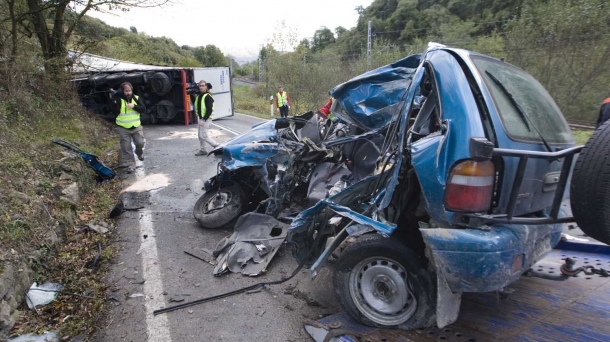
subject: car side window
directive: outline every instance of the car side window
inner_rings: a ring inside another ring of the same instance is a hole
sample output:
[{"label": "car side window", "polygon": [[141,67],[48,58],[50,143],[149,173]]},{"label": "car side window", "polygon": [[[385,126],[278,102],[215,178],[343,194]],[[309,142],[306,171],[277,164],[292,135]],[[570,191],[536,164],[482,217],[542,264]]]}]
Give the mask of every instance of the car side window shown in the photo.
[{"label": "car side window", "polygon": [[423,137],[440,130],[440,114],[437,87],[431,74],[428,67],[426,67],[426,71],[420,85],[420,102],[421,106],[413,124],[411,131],[419,138]]}]

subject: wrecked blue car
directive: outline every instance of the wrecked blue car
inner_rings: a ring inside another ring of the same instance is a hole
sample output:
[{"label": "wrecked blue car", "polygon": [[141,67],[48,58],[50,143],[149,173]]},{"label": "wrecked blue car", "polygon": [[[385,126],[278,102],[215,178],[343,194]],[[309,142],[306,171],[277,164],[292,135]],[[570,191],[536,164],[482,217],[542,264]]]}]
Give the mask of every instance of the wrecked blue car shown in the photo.
[{"label": "wrecked blue car", "polygon": [[411,329],[432,326],[444,327],[457,319],[462,293],[498,291],[515,281],[559,242],[564,223],[575,221],[566,202],[569,196],[566,190],[571,174],[573,162],[581,147],[575,146],[571,131],[556,104],[539,82],[522,70],[503,61],[473,52],[430,44],[424,53],[408,57],[393,64],[368,72],[334,88],[332,112],[347,127],[338,134],[331,124],[327,130],[335,133],[316,141],[298,132],[300,123],[308,121],[307,117],[285,122],[271,121],[256,127],[244,137],[238,137],[215,152],[222,154],[218,175],[206,183],[206,191],[196,212],[224,213],[223,225],[248,210],[264,213],[291,224],[285,241],[293,246],[293,252],[299,264],[309,268],[313,278],[334,252],[340,251],[335,267],[333,286],[342,307],[360,323],[373,326]]}]

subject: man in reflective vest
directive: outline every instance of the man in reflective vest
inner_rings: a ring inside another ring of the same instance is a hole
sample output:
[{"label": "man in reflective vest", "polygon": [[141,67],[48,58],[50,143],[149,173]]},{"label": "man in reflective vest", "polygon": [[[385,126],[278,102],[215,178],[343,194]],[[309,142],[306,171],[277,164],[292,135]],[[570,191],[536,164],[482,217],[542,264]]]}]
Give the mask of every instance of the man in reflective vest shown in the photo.
[{"label": "man in reflective vest", "polygon": [[115,104],[114,112],[117,114],[116,121],[117,129],[120,139],[121,152],[120,161],[118,168],[131,168],[135,161],[131,144],[132,140],[135,146],[135,151],[137,156],[140,161],[144,160],[143,152],[144,140],[143,130],[140,119],[140,114],[144,113],[146,109],[144,103],[140,100],[138,96],[133,94],[133,86],[128,81],[120,85],[122,92],[118,100],[113,100]]},{"label": "man in reflective vest", "polygon": [[199,130],[198,131],[198,136],[200,144],[200,149],[195,154],[196,156],[207,155],[208,153],[206,149],[206,142],[214,148],[219,145],[214,139],[210,137],[208,132],[213,118],[214,100],[209,92],[213,88],[211,84],[201,80],[198,84],[199,90],[201,94],[198,95],[195,100],[195,113],[197,114]]},{"label": "man in reflective vest", "polygon": [[284,91],[282,86],[278,86],[278,92],[276,95],[276,106],[279,112],[281,117],[287,117],[290,106],[290,99],[287,93]]}]

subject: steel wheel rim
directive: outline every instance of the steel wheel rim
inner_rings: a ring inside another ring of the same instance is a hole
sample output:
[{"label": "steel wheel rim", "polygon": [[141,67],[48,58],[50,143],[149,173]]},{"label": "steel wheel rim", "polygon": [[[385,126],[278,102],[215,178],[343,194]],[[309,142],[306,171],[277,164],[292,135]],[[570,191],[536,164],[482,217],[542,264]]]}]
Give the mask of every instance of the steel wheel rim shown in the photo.
[{"label": "steel wheel rim", "polygon": [[402,265],[392,259],[381,257],[370,257],[359,262],[352,270],[350,274],[349,285],[350,294],[354,303],[363,316],[377,324],[388,326],[397,325],[405,322],[414,314],[417,307],[417,301],[408,287],[408,274]]},{"label": "steel wheel rim", "polygon": [[232,195],[230,192],[224,192],[220,191],[211,198],[205,203],[203,207],[203,211],[206,215],[214,212],[223,208],[231,201]]}]

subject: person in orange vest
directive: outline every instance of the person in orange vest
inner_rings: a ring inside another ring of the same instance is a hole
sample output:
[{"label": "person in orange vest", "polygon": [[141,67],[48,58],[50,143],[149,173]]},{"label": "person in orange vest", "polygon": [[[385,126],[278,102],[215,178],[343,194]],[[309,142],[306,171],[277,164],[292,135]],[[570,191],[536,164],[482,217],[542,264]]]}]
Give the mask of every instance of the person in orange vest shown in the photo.
[{"label": "person in orange vest", "polygon": [[288,116],[288,112],[290,108],[290,99],[288,94],[284,91],[282,86],[278,86],[278,92],[276,95],[276,107],[279,112],[281,117],[286,117]]},{"label": "person in orange vest", "polygon": [[319,121],[323,121],[329,118],[330,112],[331,114],[331,109],[333,101],[333,99],[334,98],[330,97],[326,104],[321,108],[317,111]]},{"label": "person in orange vest", "polygon": [[603,123],[610,119],[610,97],[604,100],[600,109],[600,111],[598,119],[596,124],[596,128],[600,127]]}]

